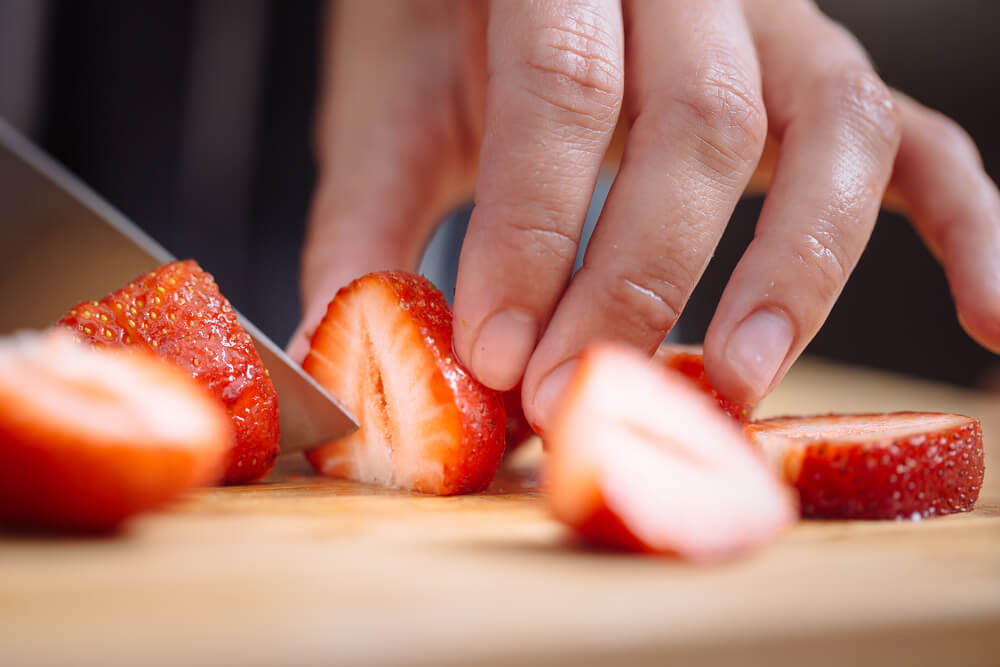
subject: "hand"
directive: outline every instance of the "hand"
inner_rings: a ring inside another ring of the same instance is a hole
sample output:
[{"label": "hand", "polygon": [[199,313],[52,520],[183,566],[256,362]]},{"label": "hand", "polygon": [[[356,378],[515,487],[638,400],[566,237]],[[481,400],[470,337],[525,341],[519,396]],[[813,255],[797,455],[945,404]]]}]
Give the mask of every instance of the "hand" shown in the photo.
[{"label": "hand", "polygon": [[[344,0],[330,16],[331,40],[317,125],[319,174],[301,280],[305,317],[289,351],[299,358],[336,288],[365,272],[385,268],[415,269],[436,220],[475,189],[475,207],[463,248],[455,298],[455,350],[484,384],[506,390],[522,379],[527,418],[543,427],[583,345],[597,339],[623,340],[651,353],[673,324],[699,279],[739,198],[749,186],[770,185],[755,237],[731,277],[706,335],[705,358],[710,379],[727,397],[755,401],[771,390],[823,323],[869,238],[885,193],[905,211],[946,270],[962,324],[981,344],[1000,352],[1000,198],[968,136],[952,121],[885,87],[855,40],[805,0],[571,0],[381,3]],[[616,127],[627,129],[620,169],[579,272],[569,280],[585,213]]]}]

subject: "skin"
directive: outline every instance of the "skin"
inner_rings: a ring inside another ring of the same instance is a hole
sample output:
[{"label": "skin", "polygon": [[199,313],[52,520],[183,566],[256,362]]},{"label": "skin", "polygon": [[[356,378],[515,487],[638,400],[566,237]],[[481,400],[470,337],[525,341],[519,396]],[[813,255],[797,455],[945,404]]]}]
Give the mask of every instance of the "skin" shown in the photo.
[{"label": "skin", "polygon": [[[855,39],[805,0],[497,0],[491,3],[436,0],[390,3],[345,0],[331,7],[316,136],[319,179],[313,203],[301,282],[305,316],[288,349],[299,360],[336,289],[367,271],[396,268],[414,270],[439,218],[472,194],[476,203],[462,250],[455,299],[454,351],[475,376],[488,386],[505,391],[522,381],[526,417],[543,430],[583,347],[596,340],[617,340],[651,353],[676,321],[707,263],[738,200],[748,191],[768,191],[756,234],[729,280],[705,339],[705,365],[710,379],[721,392],[735,401],[754,402],[769,393],[823,324],[870,236],[882,202],[905,212],[946,271],[963,327],[981,344],[1000,353],[1000,198],[970,138],[954,122],[885,86]],[[579,272],[570,280],[581,229],[599,169],[608,161],[619,162],[618,174]]]}]

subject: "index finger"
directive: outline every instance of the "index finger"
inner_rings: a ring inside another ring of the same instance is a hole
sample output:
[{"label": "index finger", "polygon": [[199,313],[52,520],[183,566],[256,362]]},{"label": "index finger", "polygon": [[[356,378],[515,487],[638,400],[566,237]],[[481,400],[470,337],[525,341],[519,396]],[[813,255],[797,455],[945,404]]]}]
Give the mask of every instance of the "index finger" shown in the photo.
[{"label": "index finger", "polygon": [[488,35],[489,79],[486,92],[484,134],[474,208],[461,255],[455,299],[455,350],[479,381],[496,389],[509,389],[518,382],[537,341],[571,275],[582,227],[602,161],[618,119],[623,87],[623,33],[620,6],[612,0],[563,1],[541,0],[534,2],[495,2],[491,8]]}]

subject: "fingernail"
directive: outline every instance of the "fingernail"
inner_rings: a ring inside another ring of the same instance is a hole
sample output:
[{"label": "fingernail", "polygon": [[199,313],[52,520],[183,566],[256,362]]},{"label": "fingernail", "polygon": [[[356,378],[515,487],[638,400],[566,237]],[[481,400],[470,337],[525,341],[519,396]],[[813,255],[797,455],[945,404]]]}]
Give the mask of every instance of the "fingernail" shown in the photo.
[{"label": "fingernail", "polygon": [[569,382],[577,367],[579,360],[571,359],[561,364],[554,369],[542,380],[536,392],[533,404],[535,421],[543,427],[550,423],[560,400],[567,389]]},{"label": "fingernail", "polygon": [[508,390],[517,384],[532,352],[538,336],[538,326],[534,318],[526,312],[514,309],[500,310],[490,316],[481,329],[472,350],[472,370],[483,384],[497,390]]},{"label": "fingernail", "polygon": [[791,347],[794,335],[792,326],[786,317],[773,310],[758,310],[746,318],[731,335],[725,353],[728,362],[750,388],[755,396],[762,397],[768,391],[787,355]]}]

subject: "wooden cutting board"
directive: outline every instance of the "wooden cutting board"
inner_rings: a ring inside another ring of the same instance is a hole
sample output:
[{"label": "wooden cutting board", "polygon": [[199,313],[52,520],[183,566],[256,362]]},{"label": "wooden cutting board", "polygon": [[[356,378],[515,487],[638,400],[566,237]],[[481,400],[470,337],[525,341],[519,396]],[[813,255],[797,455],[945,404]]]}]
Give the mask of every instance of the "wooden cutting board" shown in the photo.
[{"label": "wooden cutting board", "polygon": [[803,522],[755,557],[720,567],[695,567],[661,559],[581,550],[547,515],[529,452],[484,495],[454,498],[421,497],[295,475],[296,461],[286,461],[272,483],[203,491],[163,515],[141,519],[112,540],[0,536],[0,665],[400,665],[619,664],[864,665],[1000,665],[1000,398],[858,370],[802,361],[762,408],[761,414],[904,409],[964,412],[982,418],[987,440],[987,483],[974,513],[917,522]]}]

